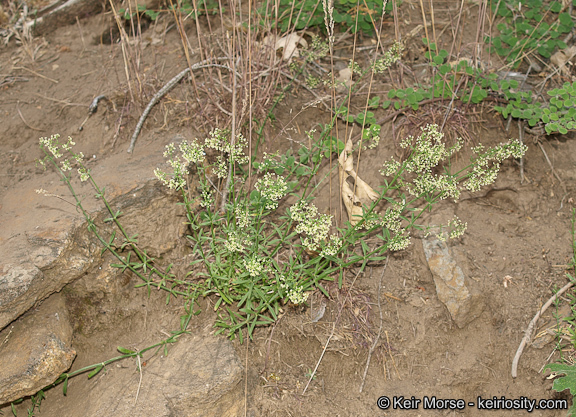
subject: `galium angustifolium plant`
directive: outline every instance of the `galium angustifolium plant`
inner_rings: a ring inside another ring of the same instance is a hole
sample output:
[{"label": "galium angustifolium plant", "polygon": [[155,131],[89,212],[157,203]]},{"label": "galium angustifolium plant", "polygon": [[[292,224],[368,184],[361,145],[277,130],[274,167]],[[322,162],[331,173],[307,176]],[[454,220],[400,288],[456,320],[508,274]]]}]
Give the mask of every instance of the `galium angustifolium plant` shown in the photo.
[{"label": "galium angustifolium plant", "polygon": [[[364,269],[368,263],[382,261],[390,251],[404,250],[411,243],[411,229],[433,229],[417,223],[422,214],[440,200],[450,198],[458,200],[461,190],[475,191],[494,182],[503,161],[508,158],[521,158],[527,148],[519,142],[512,141],[490,148],[476,146],[469,165],[455,173],[451,171],[450,158],[463,146],[461,141],[447,148],[436,124],[424,127],[419,136],[406,138],[401,145],[411,152],[404,162],[391,159],[382,165],[383,184],[378,187],[378,197],[369,205],[363,205],[361,220],[337,228],[331,215],[322,213],[313,203],[314,188],[310,190],[311,178],[317,175],[319,166],[326,161],[330,151],[348,152],[330,144],[326,147],[327,126],[310,150],[299,152],[298,159],[290,155],[267,155],[256,167],[252,189],[247,189],[245,166],[248,161],[245,151],[247,141],[239,134],[233,142],[229,131],[216,129],[205,139],[170,143],[166,148],[167,169],[156,168],[155,174],[163,184],[181,194],[190,232],[187,236],[194,259],[187,277],[179,278],[170,272],[172,265],[162,270],[150,256],[138,248],[136,239],[123,228],[120,220],[122,213],[114,210],[84,164],[82,153],[74,153],[72,138],[60,146],[57,135],[41,139],[40,145],[46,156],[42,162],[51,162],[68,186],[88,224],[106,251],[110,251],[119,262],[113,266],[134,272],[143,282],[137,286],[166,290],[168,297],[182,297],[185,302],[187,324],[193,312],[193,306],[199,296],[213,296],[219,316],[216,326],[231,337],[242,336],[243,327],[251,337],[255,327],[275,322],[285,305],[305,303],[311,291],[318,289],[325,292],[322,283],[337,278],[341,284],[345,269],[355,264]],[[119,231],[105,236],[89,213],[84,210],[71,182],[74,168],[82,181],[89,181],[111,216],[105,221],[114,223]],[[464,233],[466,224],[455,218],[440,229],[439,238],[456,238]],[[230,168],[233,173],[228,192],[221,190]],[[228,194],[224,211],[215,209],[222,206],[220,199]],[[369,237],[375,237],[378,243],[370,245],[366,243]],[[127,255],[118,248],[130,250]]]},{"label": "galium angustifolium plant", "polygon": [[[182,193],[191,233],[188,237],[197,260],[203,264],[194,281],[204,296],[213,295],[217,297],[215,308],[220,310],[220,318],[216,325],[229,334],[242,336],[240,329],[247,327],[250,336],[255,326],[274,322],[286,302],[300,304],[306,301],[309,293],[323,279],[327,278],[330,262],[322,257],[310,260],[304,252],[289,253],[286,249],[302,233],[303,244],[315,245],[325,240],[331,219],[320,228],[309,226],[307,221],[293,220],[300,206],[294,205],[286,216],[270,220],[283,198],[296,187],[296,183],[277,173],[286,169],[297,178],[307,173],[315,172],[315,168],[300,170],[304,165],[291,156],[280,160],[287,164],[281,170],[276,156],[267,157],[258,165],[253,190],[244,191],[244,176],[233,175],[229,190],[230,200],[225,204],[225,212],[216,211],[217,199],[224,195],[215,185],[222,180],[230,167],[238,173],[248,161],[244,151],[247,142],[238,134],[232,147],[230,132],[216,129],[203,141],[182,142],[179,146],[180,153],[175,153],[175,144],[168,145],[165,155],[172,172],[156,169],[155,174],[165,185]],[[186,191],[188,175],[196,175],[199,184],[197,196],[193,197]],[[194,157],[186,152],[190,149],[194,150]],[[293,222],[298,225],[291,231]],[[320,157],[314,165],[320,165]],[[215,197],[206,200],[206,195]]]}]

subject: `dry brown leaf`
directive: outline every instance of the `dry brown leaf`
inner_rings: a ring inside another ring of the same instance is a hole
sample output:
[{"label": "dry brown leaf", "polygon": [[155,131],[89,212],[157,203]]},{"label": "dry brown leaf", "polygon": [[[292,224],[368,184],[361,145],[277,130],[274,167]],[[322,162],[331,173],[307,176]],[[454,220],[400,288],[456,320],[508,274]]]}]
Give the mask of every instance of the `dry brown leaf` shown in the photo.
[{"label": "dry brown leaf", "polygon": [[[340,187],[344,204],[347,210],[349,219],[351,224],[355,225],[360,221],[363,214],[362,204],[368,204],[372,201],[374,201],[380,196],[370,186],[357,175],[353,168],[352,146],[352,142],[349,138],[344,149],[339,156],[339,161]],[[355,179],[355,191],[353,191],[347,181],[349,176]]]},{"label": "dry brown leaf", "polygon": [[353,192],[348,183],[344,180],[341,186],[342,195],[343,201],[348,213],[349,220],[352,226],[356,225],[361,219],[363,214],[362,204],[358,198]]},{"label": "dry brown leaf", "polygon": [[348,174],[352,169],[353,171],[353,159],[351,156],[352,150],[353,144],[352,146],[352,141],[349,139],[346,144],[344,149],[341,153],[338,158],[341,168],[345,170]]},{"label": "dry brown leaf", "polygon": [[358,197],[362,203],[368,204],[372,201],[376,201],[379,197],[379,194],[374,191],[372,187],[371,187],[363,180],[358,176],[354,170],[349,173],[350,177],[355,178],[355,192]]},{"label": "dry brown leaf", "polygon": [[335,79],[340,82],[337,86],[337,90],[340,91],[344,91],[348,89],[352,84],[352,77],[353,73],[351,69],[347,67],[339,71],[339,76]]},{"label": "dry brown leaf", "polygon": [[306,41],[302,36],[295,33],[291,33],[281,38],[276,40],[275,46],[275,50],[283,49],[283,55],[282,59],[286,61],[290,60],[294,57],[298,57],[300,56],[298,48],[298,44],[305,48],[309,47]]},{"label": "dry brown leaf", "polygon": [[566,74],[570,71],[564,66],[576,56],[576,45],[561,51],[559,51],[553,54],[550,59],[553,64],[560,68],[561,71]]}]

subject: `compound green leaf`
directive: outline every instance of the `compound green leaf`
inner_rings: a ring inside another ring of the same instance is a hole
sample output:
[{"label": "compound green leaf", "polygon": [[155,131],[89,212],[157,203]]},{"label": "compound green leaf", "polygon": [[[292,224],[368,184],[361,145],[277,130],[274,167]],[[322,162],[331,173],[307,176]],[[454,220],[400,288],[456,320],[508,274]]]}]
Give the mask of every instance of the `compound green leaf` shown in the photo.
[{"label": "compound green leaf", "polygon": [[543,371],[550,370],[553,374],[560,375],[566,375],[555,379],[552,387],[556,392],[561,392],[568,389],[573,396],[576,395],[576,366],[564,364],[553,363],[545,366]]},{"label": "compound green leaf", "polygon": [[559,14],[558,19],[559,20],[561,24],[568,26],[573,26],[573,23],[572,18],[569,13],[564,12],[564,13]]}]

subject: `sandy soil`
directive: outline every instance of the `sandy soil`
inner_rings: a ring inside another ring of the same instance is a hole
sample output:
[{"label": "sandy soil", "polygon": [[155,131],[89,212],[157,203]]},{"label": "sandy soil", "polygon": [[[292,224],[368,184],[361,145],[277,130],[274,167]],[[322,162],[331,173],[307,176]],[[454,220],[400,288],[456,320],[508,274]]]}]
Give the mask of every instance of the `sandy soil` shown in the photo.
[{"label": "sandy soil", "polygon": [[[576,145],[571,134],[542,138],[542,144],[563,184],[555,179],[540,147],[527,137],[529,149],[524,162],[526,180],[521,184],[518,164],[507,161],[495,187],[466,197],[457,205],[445,201],[438,209],[452,211],[469,224],[466,236],[450,244],[464,272],[479,285],[486,305],[481,316],[463,329],[457,328],[436,295],[434,283],[418,239],[405,251],[392,255],[383,275],[383,265],[371,266],[364,275],[350,269],[342,289],[331,286],[331,300],[314,295],[310,307],[288,310],[273,327],[257,329],[253,342],[235,345],[240,357],[247,358],[248,416],[340,415],[477,416],[488,413],[471,406],[460,412],[449,410],[378,410],[376,402],[380,396],[431,397],[476,401],[477,397],[491,398],[570,399],[569,395],[554,393],[541,368],[559,357],[553,340],[537,348],[528,346],[520,362],[518,379],[510,376],[511,363],[525,329],[539,307],[567,282],[564,271],[571,257],[570,222],[575,199]],[[73,136],[84,154],[93,156],[95,166],[105,164],[108,175],[114,175],[114,166],[106,163],[125,155],[136,121],[147,102],[162,85],[186,66],[179,36],[172,30],[158,44],[144,47],[140,59],[141,91],[127,91],[121,45],[101,43],[102,35],[112,27],[109,15],[100,14],[33,40],[26,48],[12,43],[0,51],[0,113],[4,132],[0,144],[0,195],[18,201],[21,188],[48,188],[43,172],[34,162],[40,155],[37,137],[58,133]],[[157,153],[176,135],[191,137],[206,134],[206,122],[188,102],[194,89],[188,80],[169,93],[152,112],[136,145],[136,154]],[[303,88],[293,90],[275,111],[277,122],[269,132],[264,151],[295,149],[319,120],[327,122],[330,116],[322,107],[302,109],[316,98]],[[129,328],[118,328],[104,321],[99,329],[74,341],[79,354],[74,368],[114,355],[115,347],[130,339]],[[507,134],[502,121],[487,107],[459,108],[470,123],[466,128],[471,140],[490,146],[518,135],[515,122]],[[84,393],[96,382],[81,376],[71,384],[65,400],[58,389],[48,392],[38,416],[54,416],[52,404],[66,404],[66,415],[77,416]],[[393,137],[399,126],[385,125],[380,147],[363,155],[361,174],[369,183],[378,183],[382,159],[396,152]],[[163,302],[150,302],[147,315],[171,324],[178,316],[177,305],[166,309]],[[411,10],[406,0],[400,28],[405,34],[422,21],[419,9]],[[423,61],[417,40],[413,40],[403,65],[411,69]],[[102,94],[109,98],[84,124],[92,98]],[[428,107],[415,114],[420,120],[434,119],[442,109]],[[381,342],[372,354],[370,366],[364,382],[364,371],[370,345],[378,334]],[[208,312],[195,318],[194,329],[208,326],[214,317]],[[381,93],[399,77],[396,71],[374,88]],[[327,309],[321,320],[312,323],[312,315],[324,303]],[[535,416],[563,416],[565,411],[534,411]],[[345,41],[339,54],[349,60],[351,41]],[[328,207],[328,189],[322,190],[317,204]],[[308,377],[321,357],[320,367],[305,393]],[[539,323],[538,334],[553,316],[552,308]],[[526,411],[506,411],[491,415],[522,416]],[[186,28],[192,40],[197,35],[192,22]],[[474,22],[475,6],[470,6],[468,20]],[[574,350],[570,348],[562,354],[571,359]],[[385,33],[392,37],[395,29],[389,25]],[[333,325],[344,302],[342,318]],[[379,306],[377,293],[380,285],[383,292]],[[29,403],[18,406],[21,414]],[[327,351],[321,354],[330,335]]]}]

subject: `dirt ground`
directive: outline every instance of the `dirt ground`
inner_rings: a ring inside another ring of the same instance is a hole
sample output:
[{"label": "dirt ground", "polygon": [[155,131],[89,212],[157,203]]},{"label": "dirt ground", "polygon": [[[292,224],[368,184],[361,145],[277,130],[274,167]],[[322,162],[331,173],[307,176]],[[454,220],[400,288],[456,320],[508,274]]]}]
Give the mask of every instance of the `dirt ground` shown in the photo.
[{"label": "dirt ground", "polygon": [[[416,239],[407,250],[391,255],[387,268],[377,264],[358,276],[356,269],[349,270],[342,290],[330,285],[331,300],[315,294],[306,308],[288,308],[275,326],[258,329],[251,343],[234,342],[239,356],[246,361],[247,415],[260,416],[336,415],[475,416],[490,414],[471,406],[463,410],[379,410],[376,403],[380,396],[433,397],[474,401],[479,397],[546,399],[571,398],[551,390],[552,383],[541,371],[543,366],[560,358],[553,340],[536,339],[539,348],[529,345],[521,358],[518,378],[510,377],[511,364],[526,327],[539,308],[566,282],[565,271],[572,254],[570,230],[571,212],[575,202],[576,144],[572,134],[542,138],[542,145],[562,183],[554,177],[540,146],[529,135],[525,139],[529,148],[524,160],[525,181],[521,183],[518,163],[507,161],[496,184],[490,189],[465,196],[459,204],[444,202],[437,210],[454,211],[469,227],[464,237],[450,244],[463,270],[480,288],[486,306],[481,316],[462,329],[455,327],[444,305],[438,299],[420,240]],[[18,201],[20,188],[48,188],[42,170],[36,166],[39,137],[56,133],[76,139],[77,149],[92,157],[94,166],[105,165],[114,156],[125,155],[136,121],[152,95],[187,65],[178,34],[171,30],[156,44],[151,40],[142,50],[140,68],[142,91],[127,92],[121,45],[102,42],[102,36],[113,26],[108,13],[85,18],[32,41],[27,45],[16,45],[14,41],[0,51],[0,113],[3,129],[0,142],[0,196]],[[198,110],[187,104],[193,88],[188,80],[169,93],[152,111],[136,144],[135,154],[157,153],[178,134],[188,138],[205,135]],[[306,107],[317,98],[302,88],[295,88],[275,109],[277,121],[268,133],[264,151],[285,150],[306,139],[304,131],[331,117],[322,107]],[[73,369],[114,356],[116,346],[140,341],[142,336],[130,333],[130,325],[116,326],[111,315],[73,343],[79,353]],[[504,122],[486,106],[460,108],[470,122],[466,129],[472,141],[490,146],[519,135],[515,121],[507,133]],[[48,392],[38,416],[80,416],[84,394],[99,382],[79,375],[70,385],[65,399],[59,387]],[[381,180],[378,171],[384,158],[395,152],[393,136],[398,128],[389,123],[384,126],[380,147],[363,155],[362,175],[370,184]],[[156,329],[177,326],[180,311],[176,303],[165,307],[164,296],[129,290],[147,306],[147,318],[157,317]],[[415,2],[405,1],[401,7],[401,29],[405,34],[423,21]],[[409,47],[403,66],[414,69],[421,61],[418,35]],[[209,310],[194,318],[193,329],[208,328],[215,317]],[[103,93],[109,98],[83,125],[93,98]],[[386,86],[397,81],[398,74],[392,71],[375,89],[375,94],[385,92]],[[373,352],[368,373],[363,377],[369,349],[378,333],[382,342]],[[538,323],[537,335],[546,327],[555,311],[552,307]],[[432,117],[438,109],[424,108],[414,115],[422,120]],[[343,41],[339,55],[349,60],[352,40]],[[566,411],[534,411],[535,416],[564,416]],[[321,190],[317,205],[328,207],[328,189]],[[495,411],[490,415],[523,416],[526,411]],[[474,22],[477,6],[467,5],[469,22]],[[194,23],[187,23],[186,30],[192,40],[197,35]],[[439,2],[437,6],[457,14],[457,6]],[[321,358],[318,370],[305,393],[309,375]],[[323,304],[327,310],[319,321],[312,320]],[[394,27],[385,27],[385,36],[394,37]],[[562,353],[567,360],[574,356],[573,348]],[[29,400],[17,407],[23,416]],[[343,303],[342,318],[333,325]],[[113,176],[114,166],[107,165],[108,174]],[[152,40],[155,30],[152,26],[147,32]]]}]

